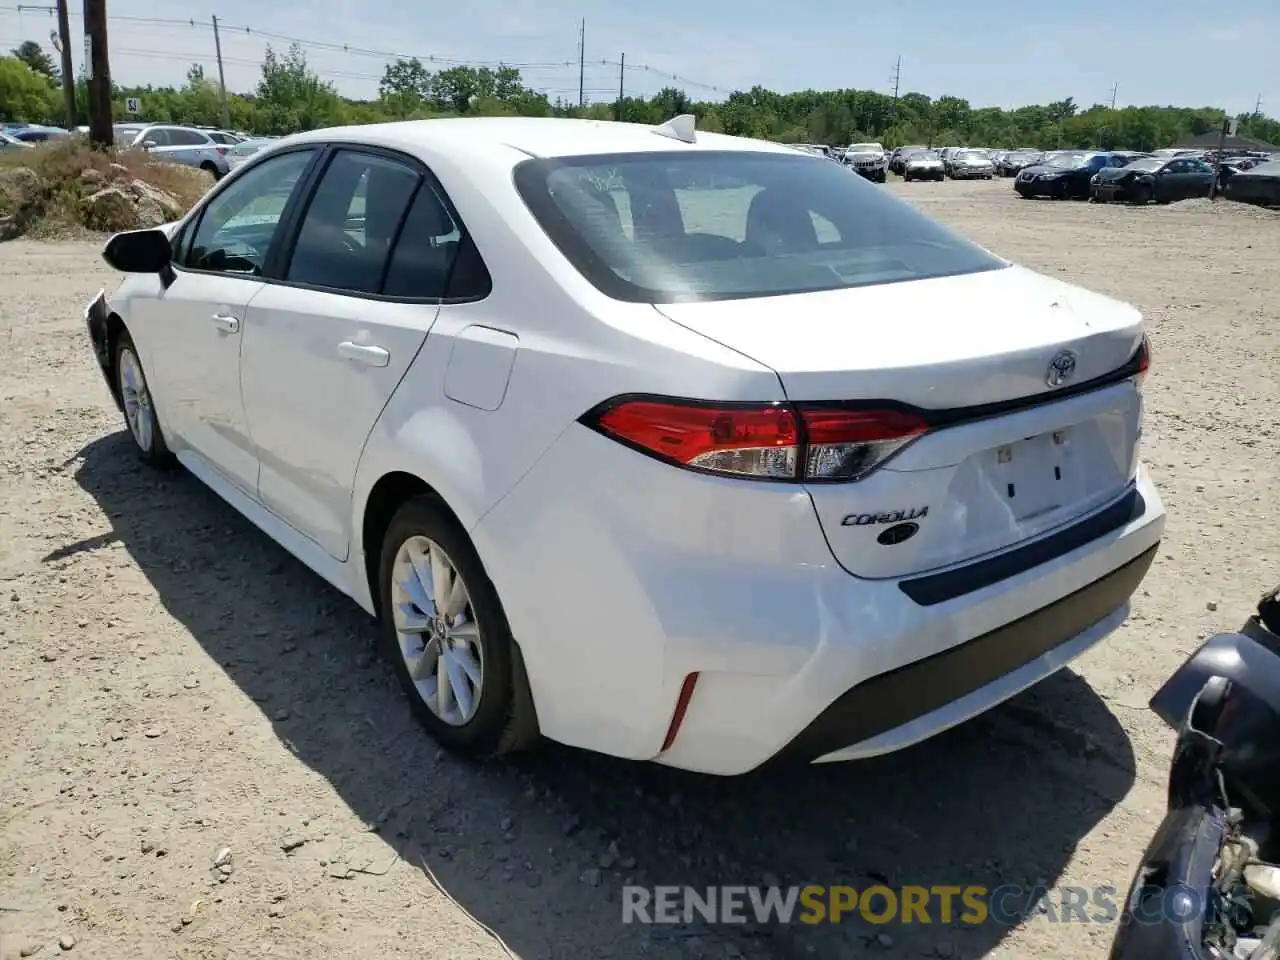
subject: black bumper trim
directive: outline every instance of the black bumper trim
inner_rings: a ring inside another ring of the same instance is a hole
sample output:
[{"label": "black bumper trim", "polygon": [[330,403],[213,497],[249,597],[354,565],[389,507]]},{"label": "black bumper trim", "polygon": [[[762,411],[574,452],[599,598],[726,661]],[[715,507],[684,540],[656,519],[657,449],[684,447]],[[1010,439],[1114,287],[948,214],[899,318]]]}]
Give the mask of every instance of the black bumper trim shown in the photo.
[{"label": "black bumper trim", "polygon": [[1056,559],[1128,524],[1145,513],[1146,502],[1136,488],[1131,488],[1123,497],[1102,510],[1056,533],[1017,548],[968,565],[937,573],[901,581],[898,586],[908,597],[921,606],[932,606],[990,586],[1024,571]]},{"label": "black bumper trim", "polygon": [[1021,667],[1077,636],[1122,606],[1136,590],[1149,569],[1158,550],[1158,544],[1111,573],[1048,606],[958,646],[859,683],[840,696],[778,754],[778,758],[808,762],[895,729],[971,693]]}]

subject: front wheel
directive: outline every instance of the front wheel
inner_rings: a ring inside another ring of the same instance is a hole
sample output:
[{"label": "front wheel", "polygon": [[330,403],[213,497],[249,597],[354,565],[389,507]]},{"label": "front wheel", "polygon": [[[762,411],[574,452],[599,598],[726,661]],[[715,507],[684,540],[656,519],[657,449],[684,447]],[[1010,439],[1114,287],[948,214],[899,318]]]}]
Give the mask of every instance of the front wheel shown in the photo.
[{"label": "front wheel", "polygon": [[1143,204],[1149,203],[1153,198],[1153,192],[1152,187],[1148,184],[1142,184],[1137,187],[1134,194],[1134,199],[1136,203]]},{"label": "front wheel", "polygon": [[442,745],[461,753],[481,757],[497,756],[531,744],[537,735],[537,725],[520,657],[497,594],[466,534],[434,499],[420,496],[405,503],[393,517],[382,546],[380,569],[381,628],[383,649],[411,703],[415,716]]},{"label": "front wheel", "polygon": [[127,330],[120,333],[116,346],[114,365],[117,391],[125,417],[127,427],[137,453],[144,462],[156,467],[168,467],[175,461],[165,442],[155,411],[146,376],[136,348]]}]

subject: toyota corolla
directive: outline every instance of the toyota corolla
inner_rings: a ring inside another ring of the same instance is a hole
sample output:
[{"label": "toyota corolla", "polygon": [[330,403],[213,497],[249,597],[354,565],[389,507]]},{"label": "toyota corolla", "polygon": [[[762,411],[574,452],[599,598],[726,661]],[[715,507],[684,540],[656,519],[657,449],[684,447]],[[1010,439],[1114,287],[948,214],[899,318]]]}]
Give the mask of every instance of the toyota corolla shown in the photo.
[{"label": "toyota corolla", "polygon": [[657,127],[564,119],[454,119],[319,130],[276,141],[249,159],[177,224],[113,236],[103,255],[125,278],[85,309],[93,349],[140,457],[160,467],[176,461],[379,621],[384,650],[423,725],[450,749],[491,756],[546,738],[592,750],[718,774],[740,774],[776,757],[829,762],[898,750],[966,720],[1054,672],[1115,630],[1155,555],[1165,520],[1160,497],[1138,459],[1148,344],[1136,309],[1004,261],[830,162],[783,146],[698,132],[687,116]]}]

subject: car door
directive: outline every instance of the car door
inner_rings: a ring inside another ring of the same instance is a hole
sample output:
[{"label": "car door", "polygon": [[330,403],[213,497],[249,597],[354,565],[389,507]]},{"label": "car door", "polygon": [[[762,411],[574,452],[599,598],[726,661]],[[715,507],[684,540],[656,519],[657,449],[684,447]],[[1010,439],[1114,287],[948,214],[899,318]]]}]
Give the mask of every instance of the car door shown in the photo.
[{"label": "car door", "polygon": [[416,161],[390,153],[345,146],[332,152],[301,217],[292,248],[281,260],[281,282],[268,285],[249,306],[242,369],[242,384],[247,417],[261,463],[257,495],[264,505],[338,560],[346,559],[350,541],[351,487],[366,438],[433,325],[462,234],[434,178]]},{"label": "car door", "polygon": [[173,282],[166,288],[158,282],[155,296],[138,298],[130,303],[130,327],[139,346],[166,433],[175,453],[190,452],[251,496],[257,489],[258,459],[248,432],[241,395],[240,358],[246,307],[263,288],[262,276],[296,187],[320,150],[311,147],[269,157],[212,197],[186,223],[176,239]]}]

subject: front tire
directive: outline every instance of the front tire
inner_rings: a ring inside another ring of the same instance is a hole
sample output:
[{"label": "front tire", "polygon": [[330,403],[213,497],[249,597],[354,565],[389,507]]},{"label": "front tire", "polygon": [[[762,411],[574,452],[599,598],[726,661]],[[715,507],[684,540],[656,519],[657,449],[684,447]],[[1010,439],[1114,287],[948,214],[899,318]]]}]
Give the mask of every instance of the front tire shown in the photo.
[{"label": "front tire", "polygon": [[382,647],[410,701],[415,716],[439,743],[453,751],[482,758],[498,756],[531,744],[537,737],[537,725],[520,656],[495,589],[465,532],[434,498],[423,496],[407,501],[394,515],[382,544],[379,585]]},{"label": "front tire", "polygon": [[172,466],[174,459],[165,441],[157,418],[145,373],[136,348],[127,330],[122,330],[116,345],[113,370],[118,394],[128,430],[138,456],[149,465],[160,468]]}]

